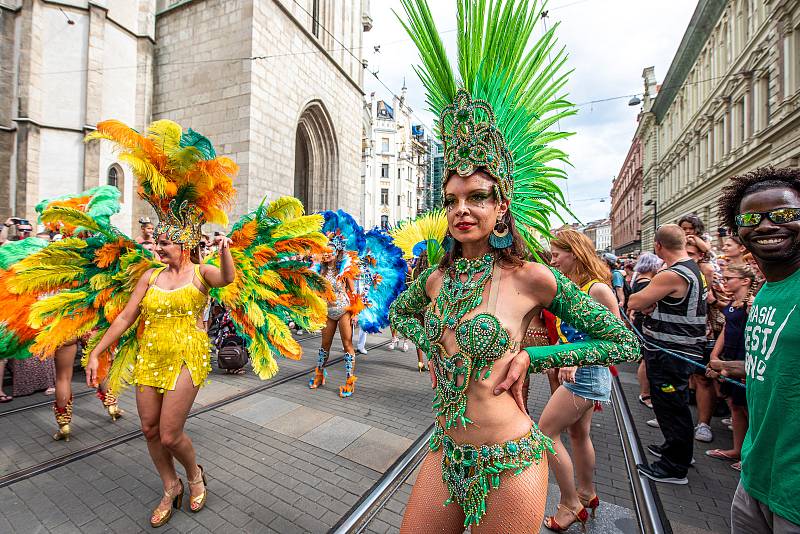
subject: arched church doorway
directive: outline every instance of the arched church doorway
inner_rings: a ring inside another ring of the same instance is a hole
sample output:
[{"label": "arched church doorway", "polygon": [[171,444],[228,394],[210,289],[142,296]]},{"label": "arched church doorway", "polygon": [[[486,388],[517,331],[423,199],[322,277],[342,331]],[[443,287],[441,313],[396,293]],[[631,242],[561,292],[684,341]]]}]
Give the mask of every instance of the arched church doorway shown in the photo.
[{"label": "arched church doorway", "polygon": [[332,122],[326,109],[320,101],[311,101],[301,113],[296,131],[295,143],[294,195],[303,202],[307,212],[311,212],[338,208],[338,171],[339,167],[338,146]]}]

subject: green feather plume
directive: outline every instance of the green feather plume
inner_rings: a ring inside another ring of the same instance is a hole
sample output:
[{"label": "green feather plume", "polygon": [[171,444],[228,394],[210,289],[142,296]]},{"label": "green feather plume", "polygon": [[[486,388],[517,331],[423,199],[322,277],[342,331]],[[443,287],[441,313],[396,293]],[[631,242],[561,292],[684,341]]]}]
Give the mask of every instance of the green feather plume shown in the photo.
[{"label": "green feather plume", "polygon": [[438,117],[444,108],[452,103],[459,89],[466,89],[473,99],[484,99],[493,107],[498,129],[502,134],[514,161],[514,186],[511,212],[524,239],[534,253],[542,248],[536,235],[550,236],[549,216],[560,217],[558,209],[571,213],[560,190],[554,180],[567,178],[566,172],[552,165],[556,160],[568,165],[567,153],[548,145],[573,134],[550,129],[561,120],[576,113],[576,109],[566,98],[564,88],[570,71],[563,70],[567,57],[564,47],[558,47],[555,35],[557,23],[536,40],[532,39],[534,29],[547,2],[533,0],[457,0],[457,77],[448,58],[427,0],[400,0],[408,18],[401,22],[418,48],[422,63],[415,70],[426,88],[427,103],[431,112]]}]

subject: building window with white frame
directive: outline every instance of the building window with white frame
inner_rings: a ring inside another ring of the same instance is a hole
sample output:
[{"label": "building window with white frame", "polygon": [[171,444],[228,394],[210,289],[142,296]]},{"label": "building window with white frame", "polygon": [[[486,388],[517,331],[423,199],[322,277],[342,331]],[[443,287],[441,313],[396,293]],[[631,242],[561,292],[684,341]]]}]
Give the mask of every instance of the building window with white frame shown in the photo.
[{"label": "building window with white frame", "polygon": [[389,138],[385,137],[381,139],[381,144],[382,152],[387,154],[390,150],[390,144]]},{"label": "building window with white frame", "polygon": [[388,178],[389,176],[389,164],[381,164],[381,178]]},{"label": "building window with white frame", "polygon": [[388,206],[388,205],[389,199],[388,201],[389,194],[389,190],[386,188],[382,188],[381,191],[381,205],[384,206]]},{"label": "building window with white frame", "polygon": [[106,184],[115,187],[120,191],[120,202],[124,202],[123,196],[124,190],[124,175],[122,169],[119,165],[115,163],[110,166],[107,172]]}]

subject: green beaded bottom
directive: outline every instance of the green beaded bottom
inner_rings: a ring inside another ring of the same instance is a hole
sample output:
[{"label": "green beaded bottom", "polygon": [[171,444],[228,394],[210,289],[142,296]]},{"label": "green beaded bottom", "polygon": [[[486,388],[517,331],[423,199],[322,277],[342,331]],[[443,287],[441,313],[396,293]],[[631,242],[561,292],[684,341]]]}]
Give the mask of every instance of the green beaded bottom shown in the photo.
[{"label": "green beaded bottom", "polygon": [[513,470],[513,475],[518,475],[526,468],[533,464],[538,464],[547,452],[554,453],[552,439],[542,434],[534,422],[530,431],[523,437],[500,444],[476,446],[469,444],[458,444],[447,435],[438,420],[429,444],[430,451],[437,451],[442,447],[442,479],[447,485],[450,496],[444,504],[445,506],[454,502],[461,506],[465,514],[464,526],[479,524],[486,511],[486,499],[490,490],[498,488],[500,484],[500,473]]}]

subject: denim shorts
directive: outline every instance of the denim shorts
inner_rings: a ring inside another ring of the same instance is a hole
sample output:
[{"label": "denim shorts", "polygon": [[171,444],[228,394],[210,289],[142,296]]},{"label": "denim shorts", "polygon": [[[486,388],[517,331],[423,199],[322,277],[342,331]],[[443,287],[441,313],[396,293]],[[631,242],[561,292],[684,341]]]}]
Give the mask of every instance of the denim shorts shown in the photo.
[{"label": "denim shorts", "polygon": [[584,367],[579,367],[576,373],[574,383],[563,382],[563,386],[569,391],[578,396],[588,400],[603,402],[610,402],[611,384],[611,375],[608,367],[598,366],[586,366]]}]

